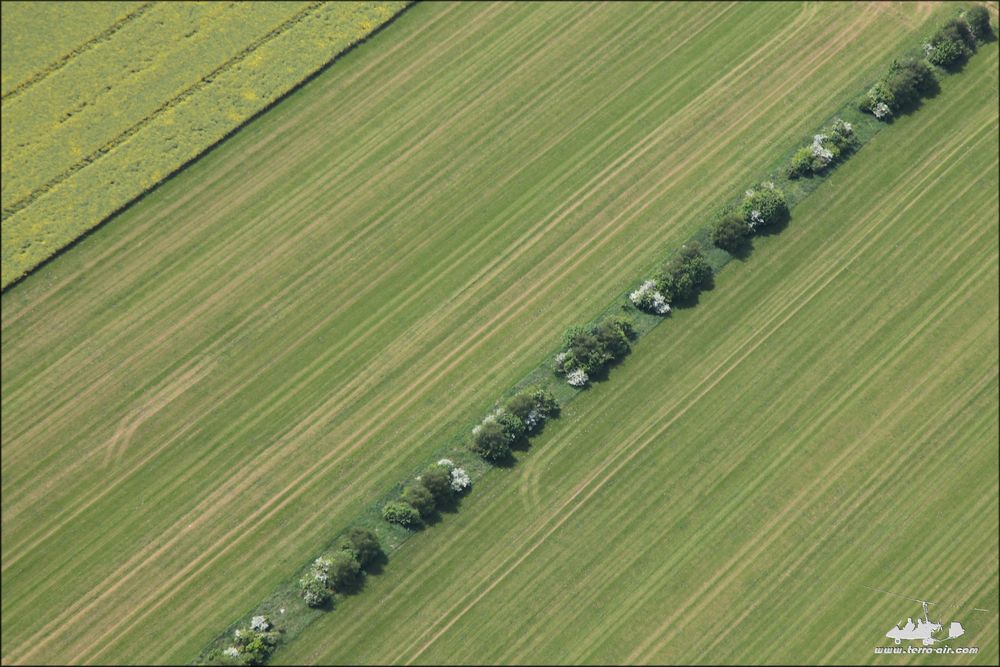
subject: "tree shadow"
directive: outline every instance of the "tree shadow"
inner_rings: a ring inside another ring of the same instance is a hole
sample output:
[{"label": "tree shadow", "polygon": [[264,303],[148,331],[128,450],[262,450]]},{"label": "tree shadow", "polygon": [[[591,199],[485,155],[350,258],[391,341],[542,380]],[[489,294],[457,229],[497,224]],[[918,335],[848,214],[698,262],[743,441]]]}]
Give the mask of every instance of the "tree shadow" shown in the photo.
[{"label": "tree shadow", "polygon": [[784,231],[789,226],[791,219],[790,213],[786,213],[782,217],[770,224],[757,230],[754,235],[758,237],[769,237],[777,235]]},{"label": "tree shadow", "polygon": [[377,576],[382,574],[389,561],[388,555],[380,548],[379,552],[367,563],[362,567],[367,576]]}]

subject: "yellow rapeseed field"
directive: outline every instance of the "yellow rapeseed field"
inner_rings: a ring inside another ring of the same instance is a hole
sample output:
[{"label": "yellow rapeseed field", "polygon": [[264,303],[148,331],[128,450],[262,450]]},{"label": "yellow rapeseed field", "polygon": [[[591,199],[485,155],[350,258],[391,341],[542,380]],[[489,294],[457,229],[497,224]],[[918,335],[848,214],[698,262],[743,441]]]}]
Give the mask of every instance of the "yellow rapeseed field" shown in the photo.
[{"label": "yellow rapeseed field", "polygon": [[2,190],[2,286],[6,286],[190,160],[347,48],[369,34],[408,4],[397,2],[166,3],[4,3],[3,15]]}]

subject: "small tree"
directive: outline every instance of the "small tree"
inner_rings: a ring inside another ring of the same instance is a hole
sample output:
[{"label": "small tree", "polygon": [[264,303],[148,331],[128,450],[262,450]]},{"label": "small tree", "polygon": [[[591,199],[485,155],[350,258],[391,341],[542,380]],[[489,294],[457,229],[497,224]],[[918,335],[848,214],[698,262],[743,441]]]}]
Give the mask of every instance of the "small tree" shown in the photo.
[{"label": "small tree", "polygon": [[979,41],[988,41],[993,37],[993,33],[988,10],[984,6],[976,4],[964,10],[962,16],[973,34]]},{"label": "small tree", "polygon": [[924,61],[913,58],[909,58],[897,61],[893,61],[884,81],[885,86],[891,91],[894,102],[894,108],[896,112],[914,108],[922,97],[932,94],[937,86],[937,81],[932,71]]},{"label": "small tree", "polygon": [[361,571],[361,567],[359,561],[350,553],[341,549],[335,553],[329,558],[328,579],[328,583],[335,590],[342,590],[349,587],[357,582]]},{"label": "small tree", "polygon": [[485,460],[495,464],[511,458],[511,443],[507,434],[503,427],[495,421],[488,421],[479,426],[474,435],[472,449]]},{"label": "small tree", "polygon": [[414,483],[408,486],[402,494],[401,499],[416,509],[422,518],[426,518],[430,516],[434,513],[436,506],[433,495],[422,484]]},{"label": "small tree", "polygon": [[345,537],[345,544],[362,567],[366,567],[380,558],[383,554],[378,538],[373,531],[360,527],[354,527],[350,529]]},{"label": "small tree", "polygon": [[300,580],[300,593],[309,607],[320,607],[327,603],[331,598],[331,594],[323,581],[315,576],[315,573],[311,573]]},{"label": "small tree", "polygon": [[748,192],[741,205],[741,212],[744,220],[753,231],[773,226],[787,220],[789,214],[787,204],[781,191],[773,187],[758,187]]},{"label": "small tree", "polygon": [[421,484],[429,491],[438,507],[443,507],[453,500],[453,495],[451,485],[451,471],[447,467],[437,464],[433,464],[424,471],[420,478]]},{"label": "small tree", "polygon": [[536,402],[533,396],[527,392],[521,392],[508,399],[504,406],[504,410],[509,413],[514,415],[523,422],[528,418],[532,411],[536,409]]},{"label": "small tree", "polygon": [[927,56],[928,61],[934,64],[947,69],[952,69],[964,64],[975,48],[976,42],[975,37],[969,25],[963,19],[953,18],[943,24],[930,40],[930,49]]},{"label": "small tree", "polygon": [[523,421],[515,415],[505,410],[501,409],[495,415],[495,420],[503,429],[511,446],[521,445],[526,441],[527,429]]},{"label": "small tree", "polygon": [[543,417],[548,418],[558,416],[560,407],[557,400],[551,392],[541,387],[533,386],[526,389],[525,392],[530,394],[535,401],[536,407]]},{"label": "small tree", "polygon": [[743,218],[733,210],[720,217],[710,229],[710,240],[714,245],[731,253],[736,253],[746,248],[750,235],[749,227]]},{"label": "small tree", "polygon": [[386,521],[400,525],[407,528],[419,526],[422,522],[420,513],[414,507],[408,503],[403,501],[395,501],[386,504],[383,509],[383,517]]},{"label": "small tree", "polygon": [[695,241],[682,247],[680,251],[668,260],[658,274],[656,279],[658,288],[672,303],[688,301],[696,296],[698,292],[709,284],[712,276],[712,269],[702,252],[701,246]]},{"label": "small tree", "polygon": [[[790,179],[795,179],[807,176],[812,173],[812,163],[813,157],[811,148],[806,146],[797,150],[791,159],[785,170],[786,176]],[[712,242],[716,245],[725,249],[725,246],[718,245],[713,237]],[[718,221],[717,225],[722,225],[725,221],[725,219]],[[749,237],[749,229],[747,229],[747,237]],[[745,224],[741,217],[739,220]]]}]

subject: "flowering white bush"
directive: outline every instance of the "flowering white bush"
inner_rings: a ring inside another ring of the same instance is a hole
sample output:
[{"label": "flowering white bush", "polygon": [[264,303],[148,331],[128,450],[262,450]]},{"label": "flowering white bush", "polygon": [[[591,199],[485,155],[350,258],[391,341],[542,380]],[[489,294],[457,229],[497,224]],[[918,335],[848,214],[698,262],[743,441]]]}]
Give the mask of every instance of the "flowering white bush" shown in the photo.
[{"label": "flowering white bush", "polygon": [[530,411],[523,421],[529,433],[535,431],[535,429],[543,423],[545,419],[544,415],[536,408]]},{"label": "flowering white bush", "polygon": [[458,492],[463,491],[471,486],[471,478],[467,472],[462,468],[453,468],[450,473],[451,481],[451,487],[453,491]]},{"label": "flowering white bush", "polygon": [[444,467],[448,468],[450,470],[454,468],[454,463],[449,459],[445,458],[438,461],[437,464]]},{"label": "flowering white bush", "polygon": [[241,629],[236,629],[234,633],[234,638],[238,641],[243,638],[244,634],[243,630]]},{"label": "flowering white bush", "polygon": [[820,162],[822,166],[828,165],[833,159],[833,153],[828,149],[823,146],[823,141],[827,139],[826,135],[820,134],[815,134],[811,148],[812,152],[812,156]]},{"label": "flowering white bush", "polygon": [[316,572],[315,568],[309,575],[300,581],[300,587],[302,596],[307,605],[314,607],[322,606],[330,598],[330,594],[326,587],[326,580],[327,576],[324,572],[322,580]]},{"label": "flowering white bush", "polygon": [[888,105],[883,102],[879,102],[873,107],[872,111],[876,118],[881,120],[892,116],[891,111]]},{"label": "flowering white bush", "polygon": [[262,615],[252,617],[250,626],[253,631],[265,632],[271,628],[271,624],[267,617]]},{"label": "flowering white bush", "polygon": [[922,46],[923,50],[925,54],[925,57],[929,56],[930,54],[935,48],[932,44],[928,43],[924,43]]},{"label": "flowering white bush", "polygon": [[629,298],[632,303],[640,309],[662,315],[670,314],[670,306],[663,294],[656,289],[656,283],[651,280],[647,280],[637,289],[629,294]]},{"label": "flowering white bush", "polygon": [[557,373],[562,374],[566,372],[565,363],[568,357],[568,353],[565,351],[563,351],[554,356],[554,366]]},{"label": "flowering white bush", "polygon": [[765,222],[762,213],[757,209],[751,211],[748,222],[747,223],[751,231],[755,231],[757,227]]},{"label": "flowering white bush", "polygon": [[577,387],[583,387],[589,380],[588,374],[582,369],[575,369],[567,374],[566,377],[567,382],[572,386]]},{"label": "flowering white bush", "polygon": [[311,576],[324,585],[328,584],[329,573],[329,569],[332,563],[327,557],[319,557],[314,562],[309,576]]},{"label": "flowering white bush", "polygon": [[228,657],[237,658],[241,655],[239,651],[236,647],[230,647],[225,649],[223,653]]}]

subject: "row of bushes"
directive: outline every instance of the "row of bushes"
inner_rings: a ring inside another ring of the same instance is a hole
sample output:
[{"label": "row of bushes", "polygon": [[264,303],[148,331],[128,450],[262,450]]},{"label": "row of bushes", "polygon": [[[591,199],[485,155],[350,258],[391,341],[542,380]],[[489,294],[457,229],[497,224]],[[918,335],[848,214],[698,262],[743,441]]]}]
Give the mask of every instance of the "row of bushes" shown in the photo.
[{"label": "row of bushes", "polygon": [[938,89],[938,83],[930,64],[948,70],[959,69],[976,50],[977,43],[994,38],[988,12],[981,4],[966,9],[940,27],[923,46],[924,58],[908,58],[893,61],[885,75],[860,97],[857,107],[862,111],[871,113],[880,120],[889,120],[900,113],[913,109],[922,98],[934,94]]},{"label": "row of bushes", "polygon": [[383,517],[386,521],[410,528],[418,527],[440,510],[453,506],[457,496],[471,487],[471,478],[465,470],[456,466],[448,459],[443,459],[430,466],[415,480],[406,486],[399,499],[388,503],[383,508]]},{"label": "row of bushes", "polygon": [[235,629],[232,645],[220,652],[219,658],[224,662],[245,665],[263,665],[273,652],[277,645],[280,634],[267,616],[260,615],[252,617],[249,627]]},{"label": "row of bushes", "polygon": [[[738,205],[730,205],[723,209],[710,226],[709,237],[712,244],[731,253],[736,254],[744,250],[751,236],[756,233],[777,228],[789,219],[789,209],[783,192],[773,182],[767,181],[759,184],[747,190]],[[849,125],[845,128],[837,128],[842,132],[848,132]]]},{"label": "row of bushes", "polygon": [[319,557],[313,563],[309,571],[299,582],[300,594],[310,607],[328,607],[335,592],[347,593],[358,589],[367,569],[384,556],[377,536],[367,528],[355,527],[348,531],[338,547],[332,554]]},{"label": "row of bushes", "polygon": [[488,415],[473,429],[471,449],[489,463],[498,464],[511,460],[512,450],[526,446],[529,437],[537,433],[548,419],[558,416],[559,406],[552,393],[538,386],[532,386],[521,391],[510,398],[502,405]]},{"label": "row of bushes", "polygon": [[630,350],[630,343],[636,336],[634,324],[631,319],[621,316],[614,316],[605,319],[590,327],[576,326],[570,328],[564,333],[561,351],[555,356],[554,369],[557,374],[563,376],[571,386],[582,387],[588,383],[591,377],[603,371],[612,363],[624,357]]},{"label": "row of bushes", "polygon": [[859,147],[860,143],[855,133],[852,125],[838,118],[830,126],[823,129],[819,134],[814,135],[812,144],[801,148],[794,154],[786,168],[786,176],[792,180],[803,177],[822,173],[840,161],[844,160]]}]

